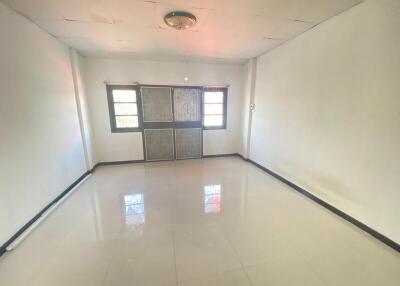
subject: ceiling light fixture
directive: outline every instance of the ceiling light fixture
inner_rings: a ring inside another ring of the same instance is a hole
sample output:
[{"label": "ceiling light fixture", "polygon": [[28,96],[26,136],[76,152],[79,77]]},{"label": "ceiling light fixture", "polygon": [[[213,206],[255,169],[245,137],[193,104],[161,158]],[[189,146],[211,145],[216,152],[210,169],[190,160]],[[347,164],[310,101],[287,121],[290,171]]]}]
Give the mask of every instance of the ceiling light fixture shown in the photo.
[{"label": "ceiling light fixture", "polygon": [[192,27],[196,24],[197,20],[197,18],[192,14],[188,12],[180,11],[169,12],[164,18],[164,23],[165,21],[166,25],[177,30],[184,30],[188,29]]}]

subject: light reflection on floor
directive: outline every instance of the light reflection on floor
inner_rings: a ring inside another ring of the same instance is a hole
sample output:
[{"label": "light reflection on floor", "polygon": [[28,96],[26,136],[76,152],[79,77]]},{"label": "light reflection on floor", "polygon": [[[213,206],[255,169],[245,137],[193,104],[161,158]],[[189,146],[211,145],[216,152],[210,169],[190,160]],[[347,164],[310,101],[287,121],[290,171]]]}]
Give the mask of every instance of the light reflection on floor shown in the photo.
[{"label": "light reflection on floor", "polygon": [[0,259],[0,286],[102,286],[129,285],[152,286],[226,286],[296,285],[317,286],[350,285],[355,286],[398,286],[400,279],[400,255],[334,215],[245,161],[235,158],[219,158],[217,159],[191,160],[101,167],[13,252]]},{"label": "light reflection on floor", "polygon": [[221,185],[219,184],[217,185],[208,185],[204,186],[204,212],[207,213],[220,213],[221,211],[221,192],[222,194]]},{"label": "light reflection on floor", "polygon": [[138,194],[125,194],[124,197],[125,220],[125,221],[127,225],[135,225],[144,224],[145,222],[145,205],[144,196],[143,192]]}]

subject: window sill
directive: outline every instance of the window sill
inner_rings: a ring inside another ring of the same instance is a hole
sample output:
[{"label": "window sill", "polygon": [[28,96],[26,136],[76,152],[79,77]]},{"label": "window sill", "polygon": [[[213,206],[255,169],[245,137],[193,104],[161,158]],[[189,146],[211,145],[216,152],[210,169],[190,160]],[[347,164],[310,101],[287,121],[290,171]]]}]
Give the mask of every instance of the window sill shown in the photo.
[{"label": "window sill", "polygon": [[131,133],[142,132],[142,129],[140,128],[116,128],[111,130],[111,133]]},{"label": "window sill", "polygon": [[217,126],[215,127],[203,127],[203,130],[226,130],[226,126],[219,127]]}]

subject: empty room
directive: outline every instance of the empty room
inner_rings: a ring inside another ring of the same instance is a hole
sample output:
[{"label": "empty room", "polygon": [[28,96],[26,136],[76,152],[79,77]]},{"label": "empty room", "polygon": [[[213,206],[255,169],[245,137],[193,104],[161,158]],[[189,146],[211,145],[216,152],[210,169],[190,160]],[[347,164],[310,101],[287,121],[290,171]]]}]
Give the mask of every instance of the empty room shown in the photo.
[{"label": "empty room", "polygon": [[400,0],[0,0],[0,243],[0,286],[400,286]]}]

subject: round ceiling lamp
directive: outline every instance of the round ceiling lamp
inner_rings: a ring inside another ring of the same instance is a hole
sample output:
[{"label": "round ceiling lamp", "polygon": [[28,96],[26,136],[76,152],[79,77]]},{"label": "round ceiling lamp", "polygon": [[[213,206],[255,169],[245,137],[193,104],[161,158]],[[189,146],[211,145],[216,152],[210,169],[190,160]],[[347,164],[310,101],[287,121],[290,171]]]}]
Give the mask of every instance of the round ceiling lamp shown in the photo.
[{"label": "round ceiling lamp", "polygon": [[192,27],[196,24],[197,20],[197,18],[192,14],[188,12],[180,11],[175,11],[167,14],[164,18],[166,25],[177,30],[184,30],[188,29]]}]

